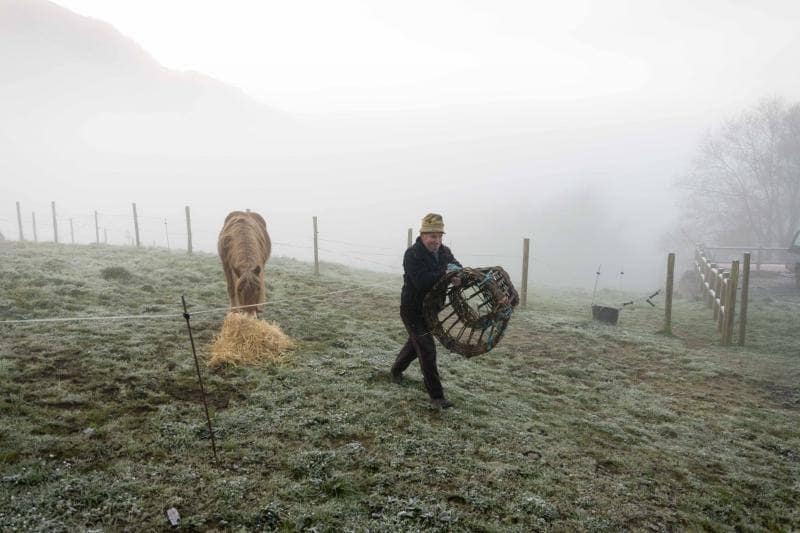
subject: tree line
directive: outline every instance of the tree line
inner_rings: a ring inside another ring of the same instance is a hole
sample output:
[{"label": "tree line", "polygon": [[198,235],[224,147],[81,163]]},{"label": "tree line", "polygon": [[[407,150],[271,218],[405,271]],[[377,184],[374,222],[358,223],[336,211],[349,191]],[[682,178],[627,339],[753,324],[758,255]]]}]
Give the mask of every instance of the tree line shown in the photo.
[{"label": "tree line", "polygon": [[678,186],[686,191],[682,209],[683,232],[695,241],[725,245],[756,245],[768,247],[787,247],[793,235],[800,227],[800,102],[790,103],[778,97],[762,101],[728,120],[718,128],[707,133],[701,142],[687,173],[679,179]]}]

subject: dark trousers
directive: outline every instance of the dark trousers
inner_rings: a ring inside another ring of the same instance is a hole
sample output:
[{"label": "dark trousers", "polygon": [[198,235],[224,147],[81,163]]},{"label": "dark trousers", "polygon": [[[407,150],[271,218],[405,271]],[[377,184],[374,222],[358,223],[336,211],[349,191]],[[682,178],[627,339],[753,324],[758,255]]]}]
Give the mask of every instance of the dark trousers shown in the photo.
[{"label": "dark trousers", "polygon": [[432,399],[444,397],[443,391],[436,363],[436,348],[432,334],[428,330],[421,313],[401,309],[401,317],[409,335],[408,339],[398,354],[392,368],[392,373],[398,375],[408,368],[411,363],[415,358],[419,359],[421,369],[426,389]]}]

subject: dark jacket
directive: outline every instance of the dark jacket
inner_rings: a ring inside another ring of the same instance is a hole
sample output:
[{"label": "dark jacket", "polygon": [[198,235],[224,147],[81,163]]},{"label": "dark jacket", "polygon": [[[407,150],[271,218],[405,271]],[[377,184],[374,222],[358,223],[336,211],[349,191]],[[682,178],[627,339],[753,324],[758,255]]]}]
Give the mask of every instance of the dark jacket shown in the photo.
[{"label": "dark jacket", "polygon": [[404,283],[401,295],[401,308],[406,311],[415,313],[421,316],[422,312],[423,302],[425,296],[446,271],[447,265],[451,263],[461,266],[455,259],[451,251],[447,246],[441,245],[438,251],[438,261],[434,254],[426,249],[419,236],[416,241],[405,253],[403,262],[404,270]]}]

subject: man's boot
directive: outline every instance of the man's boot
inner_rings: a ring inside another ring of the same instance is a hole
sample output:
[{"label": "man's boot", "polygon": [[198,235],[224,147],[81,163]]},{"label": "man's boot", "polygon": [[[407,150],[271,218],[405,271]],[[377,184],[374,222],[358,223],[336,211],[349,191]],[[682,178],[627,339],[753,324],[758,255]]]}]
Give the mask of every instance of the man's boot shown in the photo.
[{"label": "man's boot", "polygon": [[431,398],[431,406],[436,409],[443,410],[454,406],[454,404],[445,398],[444,397],[440,398]]}]

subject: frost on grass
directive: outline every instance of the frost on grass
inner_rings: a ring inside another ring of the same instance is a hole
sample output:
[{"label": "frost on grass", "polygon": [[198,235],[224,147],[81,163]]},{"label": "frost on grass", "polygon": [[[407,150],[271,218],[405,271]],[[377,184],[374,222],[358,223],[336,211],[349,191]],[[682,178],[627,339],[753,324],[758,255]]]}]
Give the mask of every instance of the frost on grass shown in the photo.
[{"label": "frost on grass", "polygon": [[214,340],[211,347],[211,357],[207,365],[212,368],[226,365],[259,364],[280,362],[285,359],[286,352],[294,347],[294,342],[281,329],[278,325],[247,316],[239,313],[230,313],[225,319],[220,333]]}]

